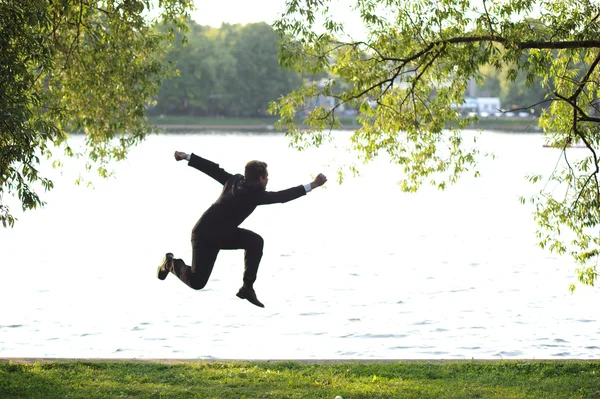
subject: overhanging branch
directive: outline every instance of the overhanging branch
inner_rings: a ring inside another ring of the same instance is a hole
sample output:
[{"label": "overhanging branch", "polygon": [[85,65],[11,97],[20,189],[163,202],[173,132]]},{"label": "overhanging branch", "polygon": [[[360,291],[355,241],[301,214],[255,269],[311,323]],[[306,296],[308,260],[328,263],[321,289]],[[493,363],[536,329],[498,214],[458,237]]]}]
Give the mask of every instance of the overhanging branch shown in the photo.
[{"label": "overhanging branch", "polygon": [[507,47],[514,47],[521,50],[534,49],[568,49],[591,48],[600,48],[600,40],[584,40],[562,41],[525,41],[521,42],[515,41],[510,41],[503,37],[492,35],[482,35],[478,36],[463,36],[433,41],[429,43],[419,51],[405,58],[401,58],[389,56],[385,56],[371,44],[363,41],[351,42],[337,42],[349,46],[364,45],[377,53],[382,61],[390,61],[399,62],[407,64],[423,56],[428,53],[436,47],[451,44],[460,44],[484,42],[493,42],[501,44]]}]

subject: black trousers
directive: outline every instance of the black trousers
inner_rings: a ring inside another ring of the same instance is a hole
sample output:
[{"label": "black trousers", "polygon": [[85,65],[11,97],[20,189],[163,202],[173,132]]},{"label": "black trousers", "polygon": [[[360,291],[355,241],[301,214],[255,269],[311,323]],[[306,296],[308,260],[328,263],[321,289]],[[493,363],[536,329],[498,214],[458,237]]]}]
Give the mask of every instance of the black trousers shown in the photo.
[{"label": "black trousers", "polygon": [[191,266],[186,265],[184,261],[180,259],[174,259],[172,271],[178,278],[190,287],[194,289],[199,290],[205,287],[211,274],[218,254],[221,249],[227,250],[240,249],[245,249],[243,282],[247,285],[252,285],[256,279],[259,264],[263,254],[264,241],[261,236],[249,230],[237,228],[232,236],[218,245],[211,242],[201,237],[195,236],[192,237],[192,247],[193,249]]}]

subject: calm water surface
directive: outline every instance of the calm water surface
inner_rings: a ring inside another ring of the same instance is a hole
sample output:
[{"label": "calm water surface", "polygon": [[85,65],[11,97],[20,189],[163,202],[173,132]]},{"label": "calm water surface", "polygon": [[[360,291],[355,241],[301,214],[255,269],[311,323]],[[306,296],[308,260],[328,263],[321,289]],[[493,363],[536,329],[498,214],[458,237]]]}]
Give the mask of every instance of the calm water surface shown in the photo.
[{"label": "calm water surface", "polygon": [[[484,132],[479,141],[485,150],[495,152],[496,160],[482,159],[480,179],[467,176],[443,193],[427,187],[417,194],[403,194],[395,184],[401,171],[381,160],[364,168],[362,177],[335,184],[336,167],[349,157],[332,148],[299,152],[289,148],[287,138],[274,134],[197,134],[153,136],[133,150],[128,160],[115,166],[116,178],[105,180],[94,179],[95,190],[72,185],[80,170],[71,160],[62,171],[50,171],[57,188],[46,195],[46,208],[21,214],[15,229],[0,229],[0,290],[4,299],[0,314],[0,357],[62,357],[308,359],[312,358],[403,359],[597,358],[600,354],[600,325],[597,318],[598,289],[580,286],[574,295],[568,294],[568,285],[576,280],[571,260],[554,256],[537,247],[531,209],[519,203],[518,196],[534,192],[524,176],[535,172],[550,173],[559,158],[558,151],[542,148],[542,136]],[[156,280],[155,268],[166,251],[191,262],[190,231],[200,215],[221,192],[218,183],[171,157],[174,150],[194,152],[217,162],[232,173],[242,171],[246,160],[259,159],[269,163],[271,191],[307,183],[320,171],[331,177],[327,186],[288,204],[260,207],[242,226],[260,233],[267,243],[255,289],[267,308],[261,310],[234,296],[241,283],[243,251],[222,251],[206,290],[193,291],[172,276],[163,281]]]}]

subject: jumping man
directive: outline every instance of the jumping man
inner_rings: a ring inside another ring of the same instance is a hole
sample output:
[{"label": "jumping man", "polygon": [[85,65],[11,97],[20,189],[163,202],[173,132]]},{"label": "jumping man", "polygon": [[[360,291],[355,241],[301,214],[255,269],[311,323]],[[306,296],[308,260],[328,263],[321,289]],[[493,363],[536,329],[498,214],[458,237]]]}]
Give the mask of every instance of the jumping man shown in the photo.
[{"label": "jumping man", "polygon": [[290,188],[282,191],[273,192],[265,191],[268,180],[267,164],[259,161],[251,161],[246,164],[244,175],[228,173],[217,164],[194,154],[175,151],[175,161],[187,160],[189,165],[199,170],[220,183],[224,187],[216,202],[207,209],[193,228],[191,237],[193,253],[191,266],[187,266],[183,260],[174,258],[172,253],[167,253],[157,272],[159,279],[164,280],[170,272],[190,287],[197,290],[204,288],[209,278],[220,249],[245,249],[243,284],[236,296],[246,300],[259,307],[265,307],[257,298],[253,285],[256,279],[259,265],[263,252],[263,240],[261,236],[249,230],[238,227],[255,209],[259,205],[287,202],[299,198],[315,188],[322,186],[328,179],[321,173],[311,183]]}]

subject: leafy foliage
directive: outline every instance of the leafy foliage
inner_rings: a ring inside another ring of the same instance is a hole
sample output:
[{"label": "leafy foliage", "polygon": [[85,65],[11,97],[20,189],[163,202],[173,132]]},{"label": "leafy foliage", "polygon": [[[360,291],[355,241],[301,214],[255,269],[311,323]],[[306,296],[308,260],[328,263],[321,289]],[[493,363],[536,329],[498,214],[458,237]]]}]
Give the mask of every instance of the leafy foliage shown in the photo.
[{"label": "leafy foliage", "polygon": [[[455,106],[462,103],[468,79],[483,85],[490,70],[500,71],[522,91],[537,84],[545,91],[544,110],[539,122],[550,145],[561,149],[564,161],[546,178],[548,183],[539,194],[528,200],[534,204],[540,245],[560,254],[569,252],[579,265],[579,278],[582,283],[593,285],[597,277],[596,263],[600,248],[600,186],[598,182],[599,161],[597,151],[600,142],[598,110],[600,46],[597,33],[600,27],[600,4],[590,0],[578,2],[522,0],[501,2],[453,0],[357,0],[352,3],[354,12],[359,13],[364,25],[364,36],[357,41],[346,34],[327,0],[291,0],[275,26],[286,40],[282,43],[280,57],[287,66],[309,73],[326,72],[330,82],[325,86],[308,85],[271,105],[271,112],[280,114],[280,126],[287,127],[294,143],[308,145],[321,143],[324,130],[339,123],[335,110],[345,103],[359,108],[361,126],[351,138],[353,148],[366,163],[379,154],[385,154],[406,172],[401,187],[412,192],[428,181],[442,189],[465,172],[476,173],[477,148],[463,142],[459,128],[470,121],[459,118]],[[336,97],[337,105],[331,108],[306,107],[306,99],[320,94]],[[578,140],[585,144],[589,152],[584,158],[572,160],[566,146]],[[304,132],[295,123],[295,115],[305,112],[305,122],[312,128]],[[338,93],[333,91],[342,81],[350,84]]]},{"label": "leafy foliage", "polygon": [[157,106],[149,111],[154,114],[242,117],[261,117],[266,115],[269,103],[298,88],[301,83],[300,77],[297,73],[284,70],[278,64],[278,50],[279,36],[267,23],[259,23],[244,25],[234,25],[224,24],[218,29],[199,25],[192,21],[187,21],[191,29],[187,33],[188,42],[175,44],[167,56],[179,71],[179,76],[164,82],[157,98]]},{"label": "leafy foliage", "polygon": [[[162,78],[172,73],[172,69],[163,59],[164,51],[175,37],[175,32],[185,29],[184,21],[193,0],[161,0],[157,2],[137,0],[104,0],[100,1],[74,0],[51,1],[45,0],[8,0],[0,2],[0,117],[0,220],[5,227],[14,225],[14,218],[4,198],[5,194],[17,196],[24,210],[35,208],[44,203],[35,190],[38,183],[45,191],[53,187],[52,181],[42,176],[38,170],[40,157],[51,157],[53,148],[63,145],[66,155],[85,155],[89,170],[94,163],[102,176],[109,173],[106,167],[108,161],[124,159],[128,149],[152,132],[144,111],[158,91]],[[86,150],[81,153],[70,148],[67,139],[72,132],[86,134]],[[169,25],[169,29],[161,31],[155,28],[159,24]]]}]

